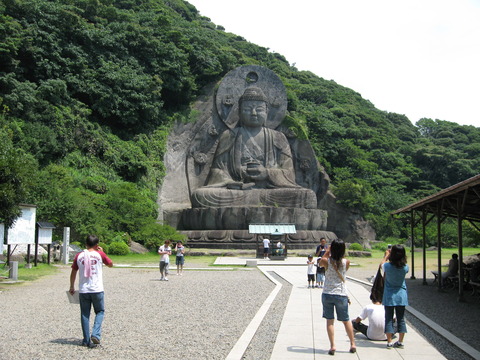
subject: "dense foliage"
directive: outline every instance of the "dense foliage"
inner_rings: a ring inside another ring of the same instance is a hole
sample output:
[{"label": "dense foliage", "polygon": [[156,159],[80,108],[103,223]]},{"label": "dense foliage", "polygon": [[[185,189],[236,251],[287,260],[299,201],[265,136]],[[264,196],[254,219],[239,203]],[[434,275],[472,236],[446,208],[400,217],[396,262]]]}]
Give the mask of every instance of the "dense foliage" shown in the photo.
[{"label": "dense foliage", "polygon": [[284,57],[248,42],[240,36],[226,32],[198,13],[192,5],[180,0],[0,0],[0,220],[9,222],[18,215],[18,202],[37,204],[38,219],[51,221],[59,227],[70,225],[74,241],[96,232],[106,243],[126,233],[135,240],[153,247],[163,239],[178,236],[172,228],[156,224],[157,212],[156,205],[157,189],[164,175],[163,158],[169,126],[175,121],[189,118],[189,106],[205,85],[218,80],[230,70],[245,63],[267,66],[281,77],[287,88],[289,103],[289,122],[309,138],[320,161],[331,177],[334,192],[340,202],[371,220],[380,238],[402,235],[400,225],[391,219],[388,212],[418,198],[477,174],[480,168],[480,129],[439,120],[421,119],[415,126],[403,115],[380,111],[354,91],[289,65]]}]

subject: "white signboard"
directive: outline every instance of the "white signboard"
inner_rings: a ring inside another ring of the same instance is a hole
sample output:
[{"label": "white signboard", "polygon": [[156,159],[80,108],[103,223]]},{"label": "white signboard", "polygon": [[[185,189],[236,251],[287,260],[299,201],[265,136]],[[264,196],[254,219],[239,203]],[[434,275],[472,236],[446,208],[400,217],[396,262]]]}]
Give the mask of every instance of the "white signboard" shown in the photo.
[{"label": "white signboard", "polygon": [[24,206],[20,206],[22,214],[14,223],[8,231],[8,237],[7,241],[9,245],[14,244],[34,244],[35,240],[36,211],[35,207]]},{"label": "white signboard", "polygon": [[4,223],[0,224],[0,253],[3,253],[4,237],[4,224],[2,224]]},{"label": "white signboard", "polygon": [[38,231],[38,243],[41,244],[51,244],[52,242],[52,229],[45,229],[39,228]]}]

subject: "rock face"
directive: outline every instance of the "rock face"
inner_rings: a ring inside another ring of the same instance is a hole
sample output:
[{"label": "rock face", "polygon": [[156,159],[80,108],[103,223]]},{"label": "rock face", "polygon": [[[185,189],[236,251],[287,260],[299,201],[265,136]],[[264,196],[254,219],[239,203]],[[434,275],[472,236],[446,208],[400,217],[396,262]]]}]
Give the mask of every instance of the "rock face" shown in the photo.
[{"label": "rock face", "polygon": [[168,148],[164,160],[167,172],[158,197],[161,221],[185,232],[189,238],[189,246],[251,248],[256,246],[257,236],[248,233],[248,225],[254,223],[284,223],[295,224],[298,232],[285,237],[292,248],[313,247],[322,236],[332,241],[337,235],[350,242],[376,238],[372,228],[360,216],[350,213],[337,204],[333,195],[329,190],[329,177],[318,163],[310,143],[295,136],[295,129],[282,124],[287,108],[286,91],[279,78],[270,70],[257,66],[243,66],[228,73],[215,91],[213,86],[206,88],[204,94],[199,98],[192,111],[196,118],[193,122],[176,124],[168,139]]},{"label": "rock face", "polygon": [[141,244],[131,240],[129,246],[130,252],[138,254],[144,254],[149,252],[149,250]]}]

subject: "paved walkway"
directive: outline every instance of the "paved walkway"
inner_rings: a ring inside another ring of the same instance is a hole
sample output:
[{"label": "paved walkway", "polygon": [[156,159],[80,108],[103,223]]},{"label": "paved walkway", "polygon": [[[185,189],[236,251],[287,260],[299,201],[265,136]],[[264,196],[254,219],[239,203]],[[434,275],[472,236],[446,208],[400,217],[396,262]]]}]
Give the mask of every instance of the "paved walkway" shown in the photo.
[{"label": "paved walkway", "polygon": [[[268,276],[268,272],[274,272],[293,285],[292,290],[271,357],[272,360],[318,359],[328,357],[329,342],[326,332],[326,321],[322,317],[321,289],[307,289],[305,259],[292,257],[282,262],[257,260],[257,266]],[[404,349],[386,349],[386,342],[368,340],[360,333],[355,334],[357,350],[356,354],[349,353],[349,341],[341,322],[335,321],[336,349],[335,359],[366,359],[370,360],[383,359],[427,359],[446,359],[419,334],[410,327],[406,336]],[[278,285],[267,300],[242,337],[229,355],[228,359],[241,359],[244,351],[264,315],[281,285]],[[369,292],[359,283],[349,280],[347,285],[352,303],[349,314],[352,318],[359,314],[364,306],[370,303]],[[230,265],[246,265],[246,258],[229,258],[223,257],[216,260],[215,264]]]}]

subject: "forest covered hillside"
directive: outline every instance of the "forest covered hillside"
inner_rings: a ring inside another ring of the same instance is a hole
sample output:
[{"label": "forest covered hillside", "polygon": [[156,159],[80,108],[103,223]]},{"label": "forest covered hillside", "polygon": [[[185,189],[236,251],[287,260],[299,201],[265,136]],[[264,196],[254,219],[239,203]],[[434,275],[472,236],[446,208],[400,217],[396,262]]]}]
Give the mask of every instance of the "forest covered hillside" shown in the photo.
[{"label": "forest covered hillside", "polygon": [[[268,67],[282,79],[288,94],[288,123],[297,134],[310,140],[320,163],[331,177],[333,192],[341,204],[360,213],[374,225],[379,239],[402,236],[401,225],[391,219],[388,212],[480,173],[480,128],[439,120],[421,119],[415,125],[403,115],[381,111],[355,91],[306,71],[299,71],[280,54],[271,52],[217,26],[187,2],[178,0],[0,0],[0,222],[10,223],[19,214],[18,203],[37,204],[37,220],[53,222],[57,227],[71,226],[73,240],[83,239],[86,234],[96,233],[106,242],[133,239],[153,248],[163,239],[178,236],[173,228],[157,224],[157,190],[164,176],[163,157],[169,130],[174,121],[191,121],[194,117],[190,107],[204,86],[218,81],[229,71],[241,65],[254,64]],[[446,244],[456,241],[446,230],[443,238]]]}]

